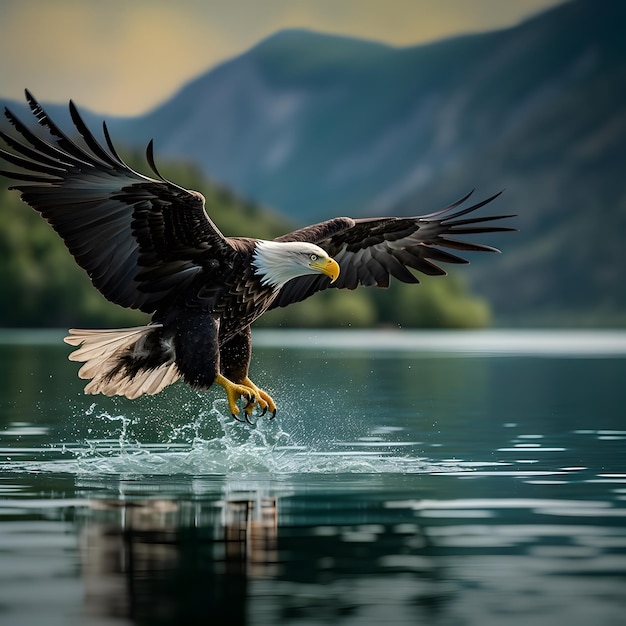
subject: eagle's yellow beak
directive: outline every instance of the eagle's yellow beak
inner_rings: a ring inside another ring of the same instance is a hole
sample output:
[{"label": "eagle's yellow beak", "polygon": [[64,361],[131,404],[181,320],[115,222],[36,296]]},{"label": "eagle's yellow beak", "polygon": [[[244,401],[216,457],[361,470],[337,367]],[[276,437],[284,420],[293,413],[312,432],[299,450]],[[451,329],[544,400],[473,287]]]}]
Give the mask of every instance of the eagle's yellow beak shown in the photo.
[{"label": "eagle's yellow beak", "polygon": [[310,263],[310,268],[311,267],[330,277],[332,282],[336,281],[340,273],[340,266],[334,259],[330,258],[323,258],[316,261]]}]

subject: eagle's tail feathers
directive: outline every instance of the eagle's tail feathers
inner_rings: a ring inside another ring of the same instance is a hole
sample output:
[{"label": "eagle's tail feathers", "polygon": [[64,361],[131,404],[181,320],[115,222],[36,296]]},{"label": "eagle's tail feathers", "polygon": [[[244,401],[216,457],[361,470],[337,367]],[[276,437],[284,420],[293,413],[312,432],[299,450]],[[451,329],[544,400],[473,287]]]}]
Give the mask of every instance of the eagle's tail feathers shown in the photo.
[{"label": "eagle's tail feathers", "polygon": [[89,394],[120,395],[133,399],[145,394],[154,395],[181,377],[174,359],[174,352],[170,343],[163,340],[160,331],[162,325],[154,324],[147,326],[123,329],[99,330],[89,330],[71,329],[69,336],[65,338],[65,342],[79,348],[69,355],[70,360],[84,363],[78,374],[81,379],[91,379],[84,391]]},{"label": "eagle's tail feathers", "polygon": [[167,386],[180,378],[175,363],[169,363],[151,370],[144,370],[131,377],[123,372],[116,372],[111,376],[106,371],[95,376],[86,386],[84,391],[88,394],[96,394],[101,393],[108,396],[119,395],[124,396],[129,399],[135,399],[143,395],[153,395],[160,392]]}]

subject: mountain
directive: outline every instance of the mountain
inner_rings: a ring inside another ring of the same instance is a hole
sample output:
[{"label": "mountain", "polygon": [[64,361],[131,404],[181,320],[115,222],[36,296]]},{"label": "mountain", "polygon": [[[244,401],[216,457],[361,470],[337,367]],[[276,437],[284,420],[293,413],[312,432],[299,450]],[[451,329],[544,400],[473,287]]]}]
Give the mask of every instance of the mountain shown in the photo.
[{"label": "mountain", "polygon": [[560,5],[512,28],[409,48],[395,48],[370,42],[303,31],[281,31],[244,54],[199,77],[163,105],[142,118],[127,122],[122,135],[144,141],[155,136],[158,153],[195,160],[211,175],[255,201],[275,207],[297,222],[310,222],[338,214],[361,215],[429,212],[476,187],[480,196],[506,189],[495,210],[518,213],[519,233],[496,241],[507,253],[496,260],[476,258],[469,274],[474,288],[491,298],[498,314],[510,320],[547,319],[572,323],[589,316],[607,323],[624,323],[626,256],[621,253],[626,226],[626,110],[621,99],[626,93],[626,3],[610,0],[581,0]]},{"label": "mountain", "polygon": [[499,318],[509,322],[626,324],[626,256],[622,252],[626,230],[626,109],[622,100],[626,92],[626,3],[616,0],[572,0],[511,28],[405,48],[299,30],[280,32],[241,55],[197,78],[164,104],[142,118],[112,120],[112,132],[134,147],[154,137],[157,157],[193,160],[209,175],[256,202],[277,208],[293,222],[306,223],[337,215],[412,214],[432,212],[476,187],[478,198],[506,189],[492,210],[518,214],[519,233],[497,237],[496,242],[506,253],[497,259],[476,255],[468,272],[473,289],[489,297]]}]

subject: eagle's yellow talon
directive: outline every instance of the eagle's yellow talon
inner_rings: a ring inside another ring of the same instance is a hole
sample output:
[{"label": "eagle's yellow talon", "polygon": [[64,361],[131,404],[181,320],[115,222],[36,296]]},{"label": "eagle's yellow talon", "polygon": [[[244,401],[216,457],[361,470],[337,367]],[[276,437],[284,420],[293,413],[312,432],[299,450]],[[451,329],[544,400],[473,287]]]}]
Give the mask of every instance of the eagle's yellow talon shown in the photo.
[{"label": "eagle's yellow talon", "polygon": [[[271,414],[270,420],[276,415],[276,406],[272,398],[265,392],[257,387],[247,376],[242,383],[235,383],[220,374],[215,378],[215,383],[223,387],[226,393],[229,409],[234,419],[241,422],[247,422],[252,425],[251,417],[257,405],[263,416],[269,411]],[[241,398],[245,398],[246,403],[243,409],[244,413],[244,419],[239,418],[240,409],[237,403]]]},{"label": "eagle's yellow talon", "polygon": [[245,421],[250,422],[248,409],[249,405],[253,407],[256,402],[256,390],[246,385],[234,383],[219,373],[214,382],[223,387],[226,393],[229,409],[233,418],[239,421],[244,421],[237,417],[240,411],[237,402],[242,397],[246,399],[247,403],[245,409]]},{"label": "eagle's yellow talon", "polygon": [[250,409],[251,413],[256,403],[264,416],[269,410],[272,414],[272,419],[276,414],[276,406],[272,398],[264,391],[259,388],[247,377],[243,381],[244,385],[254,390],[256,401]]}]

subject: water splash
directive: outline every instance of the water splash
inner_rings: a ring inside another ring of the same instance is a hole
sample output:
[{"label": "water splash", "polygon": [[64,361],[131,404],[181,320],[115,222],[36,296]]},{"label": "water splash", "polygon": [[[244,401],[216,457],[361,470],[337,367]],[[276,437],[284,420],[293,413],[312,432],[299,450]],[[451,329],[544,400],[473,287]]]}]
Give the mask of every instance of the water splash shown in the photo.
[{"label": "water splash", "polygon": [[[196,476],[222,476],[238,474],[282,475],[360,473],[421,473],[474,471],[474,465],[455,461],[433,461],[421,456],[421,442],[402,441],[398,435],[403,433],[401,428],[376,427],[351,441],[335,430],[335,438],[311,434],[305,429],[301,436],[283,428],[290,420],[260,418],[251,426],[236,422],[229,414],[225,400],[214,400],[212,407],[193,407],[193,418],[181,419],[181,405],[167,411],[167,415],[136,416],[99,409],[94,403],[75,422],[84,423],[83,417],[89,418],[88,434],[79,441],[51,446],[49,458],[11,463],[13,471],[68,473],[84,476],[112,475],[122,477],[177,475]],[[147,421],[157,425],[164,436],[158,437],[144,433]]]}]

